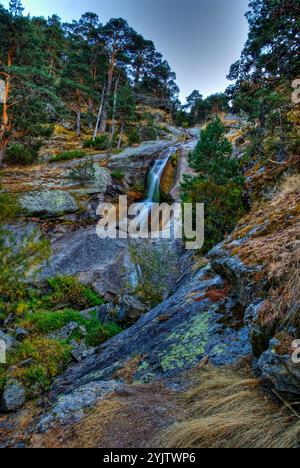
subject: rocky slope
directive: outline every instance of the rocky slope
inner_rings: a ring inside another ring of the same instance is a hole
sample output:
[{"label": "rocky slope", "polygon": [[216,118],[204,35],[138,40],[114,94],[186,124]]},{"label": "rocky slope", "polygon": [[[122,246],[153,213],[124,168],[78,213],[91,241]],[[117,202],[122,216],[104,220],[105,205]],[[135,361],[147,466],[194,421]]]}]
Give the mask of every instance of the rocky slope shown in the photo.
[{"label": "rocky slope", "polygon": [[[254,202],[250,211],[241,221],[233,233],[211,251],[205,259],[182,253],[179,245],[177,252],[180,263],[180,272],[172,294],[158,306],[144,315],[132,326],[94,350],[82,361],[72,366],[56,380],[45,404],[38,408],[25,407],[26,423],[21,437],[27,444],[33,434],[32,445],[43,446],[57,432],[86,420],[87,410],[109,402],[113,395],[133,395],[138,401],[158,381],[162,387],[156,391],[157,399],[162,398],[165,415],[151,420],[151,434],[174,419],[178,396],[188,383],[187,371],[207,359],[216,366],[232,365],[245,360],[252,362],[253,370],[269,385],[287,398],[299,398],[299,365],[292,363],[293,344],[299,330],[299,262],[300,202],[299,157],[292,157],[284,164],[269,163],[251,168],[247,174],[248,193],[252,193]],[[44,278],[59,273],[76,275],[112,302],[119,296],[126,273],[130,278],[130,260],[127,247],[123,241],[102,241],[95,236],[94,228],[88,225],[94,215],[86,222],[87,206],[94,206],[89,193],[85,192],[83,209],[64,214],[54,220],[40,221],[29,216],[28,221],[36,224],[52,238],[53,255],[49,266],[44,269]],[[139,148],[126,150],[122,155],[113,156],[106,165],[103,156],[93,156],[102,175],[103,185],[96,195],[104,199],[114,199],[116,193],[131,191],[134,181],[143,181],[152,162],[166,147],[176,145],[182,136],[174,131],[171,140],[144,145]],[[50,182],[46,190],[61,190],[76,199],[78,189],[58,182],[57,172],[62,165],[41,168],[34,169],[34,182],[26,175],[21,196],[28,209],[28,185],[36,184],[39,177]],[[183,173],[187,173],[187,152],[196,142],[180,143],[177,169],[170,195],[173,200],[178,199],[178,190]],[[17,417],[2,420],[2,426],[7,437],[5,444],[14,445],[20,442],[11,439],[9,427],[19,422]],[[126,168],[126,179],[121,185],[111,180],[111,172]],[[15,182],[16,173],[7,171],[5,182],[11,188]],[[112,303],[98,309],[98,314],[109,314]],[[130,446],[129,441],[123,434],[122,444]],[[236,130],[232,135],[233,140],[239,136]],[[137,411],[132,402],[132,412]],[[38,197],[36,204],[42,203]],[[91,207],[89,213],[95,213]],[[170,400],[174,406],[170,409]]]}]

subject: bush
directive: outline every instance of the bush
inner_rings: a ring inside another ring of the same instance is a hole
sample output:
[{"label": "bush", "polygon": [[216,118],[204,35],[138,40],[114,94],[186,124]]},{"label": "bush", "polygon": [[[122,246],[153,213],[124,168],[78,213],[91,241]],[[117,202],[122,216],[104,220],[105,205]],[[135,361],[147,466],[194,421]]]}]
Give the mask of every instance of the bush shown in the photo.
[{"label": "bush", "polygon": [[202,133],[201,138],[195,150],[189,156],[190,164],[197,173],[196,177],[185,176],[182,186],[182,199],[184,203],[205,203],[205,241],[203,249],[203,253],[209,251],[214,245],[223,240],[224,236],[233,230],[240,216],[244,213],[243,192],[244,177],[241,171],[239,162],[232,156],[232,144],[224,137],[225,129],[220,119],[216,118]]},{"label": "bush", "polygon": [[77,310],[82,310],[91,307],[97,306],[103,304],[103,299],[98,296],[93,290],[85,286],[72,277],[64,276],[60,276],[48,280],[48,284],[51,288],[53,292],[49,295],[48,299],[52,305],[64,304],[68,306]]},{"label": "bush", "polygon": [[159,134],[158,129],[153,125],[147,125],[149,126],[141,127],[140,132],[140,137],[141,141],[152,141],[156,140]]},{"label": "bush", "polygon": [[138,129],[136,128],[132,128],[128,133],[128,141],[130,145],[139,144],[141,141],[140,135]]},{"label": "bush", "polygon": [[[70,346],[47,338],[39,337],[30,339],[26,339],[11,356],[9,360],[11,365],[16,366],[9,372],[9,377],[18,379],[26,386],[29,396],[36,396],[42,391],[48,390],[54,377],[56,377],[67,365],[70,359]],[[19,363],[29,359],[31,360],[31,364],[27,367],[18,366]]]},{"label": "bush", "polygon": [[9,145],[6,151],[6,158],[8,163],[25,165],[30,164],[33,162],[37,155],[33,150],[20,143],[17,143]]},{"label": "bush", "polygon": [[134,266],[137,279],[137,285],[134,292],[143,302],[151,307],[154,307],[163,301],[170,291],[174,278],[174,276],[177,272],[177,257],[171,247],[163,243],[158,246],[146,242],[140,245],[134,245],[130,247],[130,252],[131,260]]},{"label": "bush", "polygon": [[112,178],[118,181],[122,181],[124,178],[124,172],[120,170],[117,170],[111,173]]},{"label": "bush", "polygon": [[203,253],[207,253],[212,247],[223,240],[224,236],[233,230],[242,214],[244,213],[243,196],[242,188],[238,185],[232,182],[225,185],[218,185],[210,181],[206,181],[197,179],[193,179],[186,183],[185,192],[183,198],[183,203],[191,203],[195,204],[200,202],[205,204],[205,240],[203,248]]},{"label": "bush", "polygon": [[109,140],[109,136],[108,134],[104,134],[95,138],[95,140],[91,139],[85,141],[83,145],[86,148],[91,148],[95,150],[102,151],[104,151],[108,149],[110,141]]},{"label": "bush", "polygon": [[60,153],[52,157],[51,156],[50,162],[55,162],[66,161],[74,159],[81,158],[85,156],[85,151],[75,150],[73,151],[68,151]]},{"label": "bush", "polygon": [[74,180],[78,182],[83,186],[89,183],[94,180],[95,176],[95,166],[93,160],[86,160],[81,163],[72,170],[70,172],[68,175],[68,179]]}]

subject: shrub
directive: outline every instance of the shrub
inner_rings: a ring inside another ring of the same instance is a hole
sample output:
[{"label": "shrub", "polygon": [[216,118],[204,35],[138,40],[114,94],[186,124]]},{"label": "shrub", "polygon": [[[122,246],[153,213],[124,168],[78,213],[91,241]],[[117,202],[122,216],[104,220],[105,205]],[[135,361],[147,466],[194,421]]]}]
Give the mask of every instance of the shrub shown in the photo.
[{"label": "shrub", "polygon": [[[31,339],[26,339],[10,357],[10,364],[15,366],[11,371],[9,376],[20,380],[27,388],[29,396],[35,396],[42,391],[48,390],[53,378],[57,376],[66,366],[70,359],[70,348],[69,346],[47,338],[36,337]],[[32,363],[27,367],[19,367],[18,364],[30,359]]]},{"label": "shrub", "polygon": [[48,284],[51,288],[52,292],[49,298],[51,305],[65,304],[72,308],[78,310],[82,310],[86,308],[97,306],[103,304],[103,300],[92,290],[82,284],[73,277],[65,276],[60,276],[48,280]]},{"label": "shrub", "polygon": [[74,159],[81,158],[85,156],[85,151],[75,150],[73,151],[68,151],[60,153],[54,156],[50,159],[50,162],[55,162],[66,161]]},{"label": "shrub", "polygon": [[89,346],[97,347],[121,332],[122,330],[117,324],[113,323],[103,325],[96,317],[90,321],[86,326],[88,333],[86,339],[86,344]]},{"label": "shrub", "polygon": [[243,197],[242,188],[238,185],[231,182],[225,185],[218,185],[210,181],[195,179],[186,182],[183,199],[184,203],[191,203],[195,204],[200,202],[205,204],[205,240],[203,248],[203,253],[207,253],[212,247],[223,240],[224,236],[234,229],[239,219],[244,212]]},{"label": "shrub", "polygon": [[134,292],[143,302],[151,307],[155,306],[164,300],[169,291],[174,278],[174,275],[177,271],[177,260],[176,255],[170,246],[163,244],[157,246],[146,242],[140,245],[134,245],[130,247],[130,252],[131,260],[134,266],[137,279],[137,285]]},{"label": "shrub", "polygon": [[75,181],[79,182],[82,185],[88,184],[90,182],[94,180],[95,176],[95,166],[93,160],[86,160],[81,163],[72,170],[70,172],[68,175],[68,178]]},{"label": "shrub", "polygon": [[124,172],[120,170],[116,170],[111,173],[112,178],[118,181],[122,181],[124,178]]},{"label": "shrub", "polygon": [[233,230],[240,216],[244,213],[243,192],[243,187],[244,179],[239,163],[232,155],[232,144],[224,137],[225,129],[218,117],[202,132],[200,140],[194,151],[189,155],[190,164],[197,174],[195,177],[189,176],[185,176],[182,186],[182,199],[184,203],[205,203],[205,243],[203,248],[204,254],[217,243],[223,240],[224,236]]},{"label": "shrub", "polygon": [[14,164],[18,164],[25,165],[30,164],[33,162],[37,155],[33,150],[20,143],[17,143],[9,145],[6,151],[6,157],[8,162]]},{"label": "shrub", "polygon": [[148,125],[144,127],[141,127],[140,132],[140,137],[141,141],[152,141],[156,140],[159,134],[158,129],[153,125]]},{"label": "shrub", "polygon": [[138,130],[137,128],[133,128],[129,130],[128,135],[128,141],[130,145],[139,144],[141,141],[140,135]]},{"label": "shrub", "polygon": [[104,151],[108,149],[110,141],[109,139],[109,135],[108,134],[104,134],[95,138],[95,140],[91,139],[85,141],[83,145],[86,148],[92,148],[99,151]]}]

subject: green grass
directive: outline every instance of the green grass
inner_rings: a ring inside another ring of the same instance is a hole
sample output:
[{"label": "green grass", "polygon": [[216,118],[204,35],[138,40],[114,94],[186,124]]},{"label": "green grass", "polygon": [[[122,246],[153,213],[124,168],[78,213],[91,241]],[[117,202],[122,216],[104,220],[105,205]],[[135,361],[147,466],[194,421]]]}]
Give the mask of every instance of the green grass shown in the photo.
[{"label": "green grass", "polygon": [[83,151],[78,150],[74,150],[72,151],[68,151],[62,152],[53,156],[49,161],[50,162],[58,162],[67,161],[69,160],[81,158],[85,156],[87,154]]}]

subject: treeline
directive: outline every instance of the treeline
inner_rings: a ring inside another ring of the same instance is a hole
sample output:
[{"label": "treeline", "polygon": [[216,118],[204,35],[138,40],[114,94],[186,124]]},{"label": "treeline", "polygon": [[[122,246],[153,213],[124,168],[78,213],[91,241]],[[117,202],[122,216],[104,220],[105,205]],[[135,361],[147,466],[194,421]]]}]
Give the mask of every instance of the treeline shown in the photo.
[{"label": "treeline", "polygon": [[219,93],[204,99],[200,92],[196,90],[187,98],[187,104],[177,112],[176,117],[178,123],[187,125],[202,124],[208,121],[218,113],[231,111],[237,114],[244,114],[251,124],[255,125],[251,137],[255,151],[263,151],[262,138],[267,132],[278,138],[277,148],[283,155],[287,152],[286,138],[293,130],[290,115],[291,110],[296,107],[291,98],[293,91],[292,84],[294,80],[300,77],[300,7],[299,0],[254,0],[249,2],[249,10],[246,15],[249,25],[249,35],[239,60],[231,66],[228,79],[235,83],[227,88],[226,93]]},{"label": "treeline", "polygon": [[[244,194],[244,173],[246,169],[259,163],[267,173],[269,166],[288,167],[288,159],[297,160],[300,154],[300,137],[299,133],[300,113],[299,103],[293,101],[293,82],[300,77],[300,0],[256,0],[250,2],[247,17],[249,24],[249,36],[241,55],[240,60],[231,66],[229,79],[236,83],[229,87],[225,94],[216,95],[204,100],[199,91],[194,91],[187,101],[187,105],[177,115],[189,123],[208,123],[195,150],[189,155],[189,161],[195,175],[185,177],[185,181],[182,185],[182,201],[193,203],[205,203],[205,253],[232,231],[248,204]],[[244,116],[247,124],[243,126],[242,140],[248,142],[241,150],[239,159],[233,155],[233,146],[226,138],[226,130],[217,114],[228,109],[237,114]]]},{"label": "treeline", "polygon": [[29,157],[39,149],[42,139],[50,135],[51,126],[46,125],[65,119],[73,122],[79,136],[83,125],[105,133],[108,129],[108,119],[113,127],[110,132],[115,132],[116,121],[120,122],[120,132],[129,119],[134,119],[135,103],[135,95],[150,95],[158,99],[168,107],[176,103],[179,90],[175,82],[176,78],[168,63],[156,49],[152,41],[147,40],[131,28],[123,18],[112,19],[104,26],[95,13],[86,13],[77,21],[70,23],[62,23],[59,17],[55,15],[49,18],[24,16],[22,4],[20,0],[11,0],[7,10],[0,4],[0,78],[3,90],[1,102],[0,164],[12,144],[22,144]]}]

